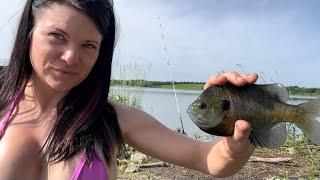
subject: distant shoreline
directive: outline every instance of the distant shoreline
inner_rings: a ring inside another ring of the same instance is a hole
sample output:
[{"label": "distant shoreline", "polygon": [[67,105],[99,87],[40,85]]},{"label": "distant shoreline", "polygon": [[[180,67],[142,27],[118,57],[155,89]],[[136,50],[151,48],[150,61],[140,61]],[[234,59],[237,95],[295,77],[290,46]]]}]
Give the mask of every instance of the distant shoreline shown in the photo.
[{"label": "distant shoreline", "polygon": [[[151,81],[141,80],[112,80],[111,85],[116,86],[120,86],[135,87],[133,86],[150,88],[167,89],[173,89],[173,87],[172,82]],[[320,96],[320,88],[307,88],[295,86],[291,86],[287,87],[288,90],[290,95],[307,96]],[[203,90],[204,82],[175,82],[175,87],[176,89],[187,90]]]}]

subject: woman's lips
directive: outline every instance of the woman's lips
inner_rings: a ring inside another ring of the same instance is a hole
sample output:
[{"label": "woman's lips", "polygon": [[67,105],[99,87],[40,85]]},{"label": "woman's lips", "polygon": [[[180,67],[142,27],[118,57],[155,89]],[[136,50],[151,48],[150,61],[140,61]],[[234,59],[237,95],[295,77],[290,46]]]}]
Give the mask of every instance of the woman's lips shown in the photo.
[{"label": "woman's lips", "polygon": [[60,68],[53,68],[54,71],[65,75],[74,75],[79,73],[76,72],[68,69]]}]

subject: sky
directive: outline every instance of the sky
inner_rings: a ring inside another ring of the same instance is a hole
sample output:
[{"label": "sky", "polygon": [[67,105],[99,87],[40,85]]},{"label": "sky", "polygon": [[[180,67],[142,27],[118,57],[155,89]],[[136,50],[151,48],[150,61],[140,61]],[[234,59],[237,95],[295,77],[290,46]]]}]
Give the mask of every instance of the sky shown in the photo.
[{"label": "sky", "polygon": [[[114,0],[118,26],[118,38],[116,50],[114,56],[114,66],[113,73],[114,78],[126,78],[130,79],[143,78],[148,80],[167,81],[171,80],[170,70],[175,81],[193,81],[204,82],[212,75],[227,71],[252,72],[258,73],[260,77],[258,83],[281,83],[287,86],[314,87],[320,87],[320,52],[319,48],[320,36],[320,1],[314,0],[305,1],[295,0],[181,0]],[[11,0],[5,2],[0,8],[0,59],[5,59],[9,57],[19,17],[25,0]]]}]

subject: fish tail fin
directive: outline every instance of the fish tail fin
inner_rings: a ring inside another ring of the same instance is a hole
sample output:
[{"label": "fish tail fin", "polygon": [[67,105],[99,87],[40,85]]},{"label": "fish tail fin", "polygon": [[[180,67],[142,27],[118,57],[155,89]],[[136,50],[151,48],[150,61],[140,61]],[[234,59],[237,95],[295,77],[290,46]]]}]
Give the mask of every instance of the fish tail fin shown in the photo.
[{"label": "fish tail fin", "polygon": [[307,138],[308,138],[314,143],[318,145],[320,145],[320,121],[317,120],[318,117],[320,120],[320,98],[318,98],[309,101],[300,105],[299,106],[304,109],[304,113],[299,121],[295,123],[302,131]]}]

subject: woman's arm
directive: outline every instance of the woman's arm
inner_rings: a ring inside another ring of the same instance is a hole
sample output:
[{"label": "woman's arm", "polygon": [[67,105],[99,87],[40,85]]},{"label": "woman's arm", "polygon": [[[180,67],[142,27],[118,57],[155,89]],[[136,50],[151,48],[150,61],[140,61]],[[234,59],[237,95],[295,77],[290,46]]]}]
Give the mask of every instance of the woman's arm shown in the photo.
[{"label": "woman's arm", "polygon": [[[119,123],[124,137],[125,143],[128,143],[139,151],[164,161],[168,162],[189,168],[194,169],[220,177],[232,175],[238,171],[244,166],[254,149],[252,145],[250,145],[248,138],[250,131],[249,124],[244,121],[238,121],[236,124],[234,136],[225,138],[217,143],[209,142],[203,142],[197,141],[175,132],[167,128],[154,118],[148,114],[140,110],[115,103],[113,103],[117,113]],[[239,86],[254,83],[258,79],[256,75],[249,77],[232,72],[219,76],[215,76],[209,79],[205,87],[215,84],[215,85],[222,84],[229,82]]]}]

